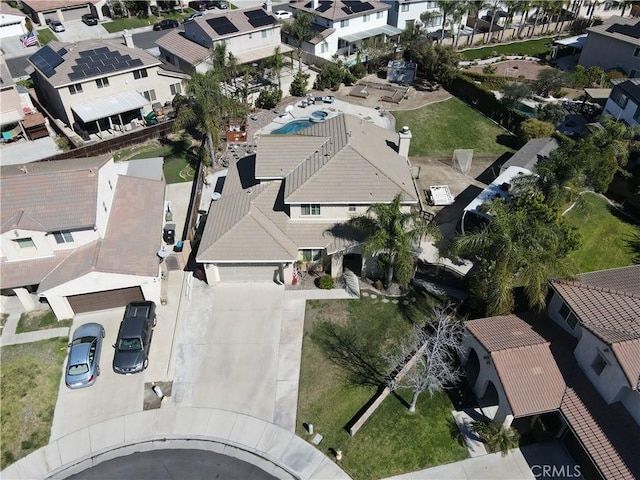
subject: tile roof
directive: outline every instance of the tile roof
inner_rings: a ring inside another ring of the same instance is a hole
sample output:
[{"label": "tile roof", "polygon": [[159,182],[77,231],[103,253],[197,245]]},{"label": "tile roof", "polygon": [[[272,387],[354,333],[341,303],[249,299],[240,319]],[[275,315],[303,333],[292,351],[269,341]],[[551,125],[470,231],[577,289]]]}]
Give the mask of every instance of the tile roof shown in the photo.
[{"label": "tile roof", "polygon": [[185,37],[183,32],[177,30],[173,30],[156,40],[157,46],[184,60],[194,66],[198,65],[207,59],[211,54],[208,48],[201,45]]},{"label": "tile roof", "polygon": [[79,159],[60,160],[48,162],[36,162],[23,165],[0,166],[0,229],[2,233],[15,228],[21,228],[49,232],[58,230],[94,227],[96,219],[96,209],[98,181],[97,171],[112,158],[109,154],[104,156]]},{"label": "tile roof", "polygon": [[[360,17],[364,15],[389,10],[391,6],[380,1],[370,0],[362,2],[358,1],[336,1],[320,0],[318,3],[318,9],[313,9],[313,2],[309,1],[302,3],[294,3],[290,5],[293,9],[306,12],[318,17],[336,21]],[[368,10],[358,11],[354,4],[362,4],[371,6]]]},{"label": "tile roof", "polygon": [[[285,176],[314,152],[322,147],[328,140],[323,137],[302,136],[294,135],[263,135],[256,139],[257,146],[255,176],[259,179],[266,179],[285,178]],[[284,143],[287,147],[282,149]]]},{"label": "tile roof", "polygon": [[[627,17],[613,16],[600,25],[591,27],[586,30],[589,34],[594,33],[625,42],[640,46],[640,19],[633,17]],[[587,45],[589,40],[587,36]]]},{"label": "tile roof", "polygon": [[530,323],[539,317],[529,313],[521,313],[508,315],[485,318],[467,321],[465,324],[466,329],[477,339],[488,352],[492,352],[528,346],[541,345],[548,343],[545,339],[533,329],[532,325],[522,320],[527,319]]},{"label": "tile roof", "polygon": [[640,265],[629,266],[598,271],[581,274],[580,282],[592,286],[601,288],[636,294],[640,294]]},{"label": "tile roof", "polygon": [[[251,32],[264,30],[276,27],[280,28],[275,17],[270,13],[259,7],[251,7],[242,9],[229,9],[219,13],[210,14],[200,17],[189,23],[185,24],[185,33],[188,39],[190,28],[196,30],[195,25],[210,37],[210,39],[214,40],[242,35]],[[225,17],[236,27],[237,31],[227,34],[220,34],[210,25],[209,20]],[[251,24],[247,15],[257,11],[259,15],[264,15],[271,18],[272,23],[258,27],[255,27]]]},{"label": "tile roof", "polygon": [[92,242],[77,249],[41,282],[38,292],[43,293],[52,288],[78,278],[90,272],[95,272],[147,276],[158,276],[158,260],[157,253],[161,245],[162,225],[164,210],[164,182],[120,175],[117,183],[107,229],[104,239]]},{"label": "tile roof", "polygon": [[1,1],[0,6],[0,14],[3,15],[11,15],[24,17],[26,16],[23,11],[12,7],[7,3]]},{"label": "tile roof", "polygon": [[26,5],[33,10],[37,12],[54,10],[66,7],[70,7],[91,4],[97,4],[100,0],[48,0],[44,1],[40,0],[22,0],[22,3]]},{"label": "tile roof", "polygon": [[[132,72],[141,68],[162,65],[161,61],[145,51],[137,48],[130,48],[116,40],[107,40],[93,39],[79,41],[72,43],[63,43],[55,40],[48,43],[44,48],[49,48],[56,52],[64,52],[61,56],[63,62],[55,67],[55,73],[47,78],[48,82],[57,87],[85,81],[96,78],[116,76],[126,72]],[[81,78],[70,77],[76,70],[86,71],[85,52],[104,48],[118,59],[116,70],[108,71]],[[32,65],[37,68],[31,60],[32,56],[28,58]]]},{"label": "tile roof", "polygon": [[4,256],[0,261],[0,289],[6,289],[39,284],[42,280],[71,254],[74,250],[62,250],[56,252],[50,257],[19,261],[7,262]]},{"label": "tile roof", "polygon": [[[9,70],[3,55],[0,59],[0,89],[9,88],[15,84]],[[6,5],[5,3],[1,3],[1,5]]]}]

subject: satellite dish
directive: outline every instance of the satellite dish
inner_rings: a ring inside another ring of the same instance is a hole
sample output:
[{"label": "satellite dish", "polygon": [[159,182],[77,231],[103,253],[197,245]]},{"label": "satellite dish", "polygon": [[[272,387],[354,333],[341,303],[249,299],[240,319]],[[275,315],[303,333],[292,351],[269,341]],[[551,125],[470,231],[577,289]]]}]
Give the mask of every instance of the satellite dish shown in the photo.
[{"label": "satellite dish", "polygon": [[285,108],[285,112],[290,113],[292,112],[294,108],[293,105],[289,105]]},{"label": "satellite dish", "polygon": [[218,192],[216,192],[214,191],[211,196],[211,199],[212,201],[216,201],[220,199],[221,198],[221,194]]}]

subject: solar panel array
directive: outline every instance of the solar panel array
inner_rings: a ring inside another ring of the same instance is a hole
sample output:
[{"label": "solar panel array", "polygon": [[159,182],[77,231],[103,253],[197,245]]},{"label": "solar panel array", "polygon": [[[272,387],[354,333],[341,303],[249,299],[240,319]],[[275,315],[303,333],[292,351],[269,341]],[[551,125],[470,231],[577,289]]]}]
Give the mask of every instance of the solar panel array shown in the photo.
[{"label": "solar panel array", "polygon": [[29,59],[34,66],[39,70],[48,78],[55,74],[55,68],[59,65],[64,62],[64,60],[61,55],[53,50],[49,46],[45,46],[29,57]]},{"label": "solar panel array", "polygon": [[[323,13],[333,6],[333,1],[320,1],[318,7],[316,11]],[[310,8],[310,6],[307,7]]]},{"label": "solar panel array", "polygon": [[614,24],[609,27],[606,31],[613,33],[618,33],[634,38],[640,38],[640,22],[633,25],[628,25]]},{"label": "solar panel array", "polygon": [[76,60],[76,64],[71,67],[72,71],[69,75],[69,80],[76,80],[98,76],[110,73],[142,66],[144,65],[141,59],[133,59],[127,54],[123,55],[118,51],[112,51],[105,47],[82,51],[78,53],[79,57]]},{"label": "solar panel array", "polygon": [[248,19],[249,23],[255,28],[271,25],[275,23],[275,18],[267,14],[264,10],[260,9],[245,11],[245,15]]},{"label": "solar panel array", "polygon": [[240,30],[226,17],[216,17],[206,20],[206,21],[213,30],[219,35],[226,35],[232,33],[238,32]]},{"label": "solar panel array", "polygon": [[371,4],[367,2],[356,1],[350,0],[352,1],[342,1],[346,5],[342,9],[345,13],[349,14],[354,13],[359,13],[370,10],[375,9]]}]

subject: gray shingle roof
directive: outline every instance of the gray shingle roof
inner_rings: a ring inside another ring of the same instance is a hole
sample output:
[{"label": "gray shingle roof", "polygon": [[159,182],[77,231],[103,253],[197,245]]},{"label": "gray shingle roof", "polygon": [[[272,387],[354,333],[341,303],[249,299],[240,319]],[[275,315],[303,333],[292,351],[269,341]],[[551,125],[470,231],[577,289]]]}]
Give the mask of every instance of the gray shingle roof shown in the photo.
[{"label": "gray shingle roof", "polygon": [[625,42],[640,46],[640,19],[633,17],[627,17],[613,16],[600,25],[591,27],[586,30],[589,34],[594,33]]},{"label": "gray shingle roof", "polygon": [[14,228],[22,228],[48,232],[67,229],[90,228],[95,225],[98,181],[98,170],[112,158],[110,155],[80,159],[59,160],[50,162],[36,162],[23,165],[0,166],[0,231],[5,232]]},{"label": "gray shingle roof", "polygon": [[535,167],[540,160],[547,158],[551,153],[557,149],[559,145],[555,139],[548,137],[543,138],[533,139],[528,142],[520,149],[508,160],[501,166],[500,170],[502,172],[511,166],[516,166],[528,169],[533,172]]},{"label": "gray shingle roof", "polygon": [[366,14],[376,13],[376,12],[389,10],[392,6],[376,0],[369,0],[362,3],[368,3],[372,7],[367,11],[357,12],[349,10],[349,5],[358,2],[348,1],[336,1],[320,0],[318,9],[314,11],[312,1],[308,1],[304,3],[294,3],[290,6],[297,10],[306,12],[318,17],[336,21],[360,17]]}]

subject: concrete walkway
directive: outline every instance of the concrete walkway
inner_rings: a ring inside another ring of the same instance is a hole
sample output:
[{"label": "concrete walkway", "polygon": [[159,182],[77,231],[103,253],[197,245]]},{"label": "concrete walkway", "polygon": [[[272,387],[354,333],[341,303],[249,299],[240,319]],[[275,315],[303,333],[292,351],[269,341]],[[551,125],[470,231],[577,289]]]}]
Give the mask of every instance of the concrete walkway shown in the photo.
[{"label": "concrete walkway", "polygon": [[15,333],[21,314],[19,313],[10,313],[6,323],[2,331],[2,336],[0,336],[0,346],[30,343],[57,337],[69,337],[69,328],[65,327],[55,328],[22,333],[18,334]]}]

